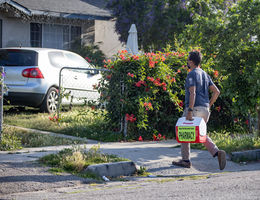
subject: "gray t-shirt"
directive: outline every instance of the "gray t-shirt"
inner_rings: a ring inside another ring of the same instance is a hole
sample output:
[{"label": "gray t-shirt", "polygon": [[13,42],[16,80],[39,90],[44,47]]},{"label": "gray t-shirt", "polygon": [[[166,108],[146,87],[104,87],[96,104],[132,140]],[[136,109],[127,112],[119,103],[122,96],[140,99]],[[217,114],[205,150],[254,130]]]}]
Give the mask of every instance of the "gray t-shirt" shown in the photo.
[{"label": "gray t-shirt", "polygon": [[197,106],[209,107],[209,94],[208,89],[209,91],[209,86],[214,84],[211,79],[209,75],[204,71],[200,68],[194,68],[187,76],[185,86],[185,107],[187,108],[189,105],[189,99],[190,95],[189,90],[190,87],[194,86],[196,87],[196,91],[195,102],[194,107]]}]

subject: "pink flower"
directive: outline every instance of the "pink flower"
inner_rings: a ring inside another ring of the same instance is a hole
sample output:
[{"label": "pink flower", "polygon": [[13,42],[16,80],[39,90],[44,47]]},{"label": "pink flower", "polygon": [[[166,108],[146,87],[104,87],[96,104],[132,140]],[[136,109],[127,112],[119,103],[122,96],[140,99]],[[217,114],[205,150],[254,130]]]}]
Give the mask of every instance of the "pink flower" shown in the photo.
[{"label": "pink flower", "polygon": [[152,108],[152,103],[150,102],[146,103],[148,102],[144,102],[144,106],[147,111],[151,108]]},{"label": "pink flower", "polygon": [[126,120],[132,122],[136,121],[136,117],[134,117],[134,114],[128,115],[130,114],[126,114]]},{"label": "pink flower", "polygon": [[136,82],[138,83],[135,83],[136,87],[141,87],[141,83],[140,82]]},{"label": "pink flower", "polygon": [[158,141],[157,137],[154,133],[153,135],[153,139],[154,141]]},{"label": "pink flower", "polygon": [[89,57],[85,57],[85,59],[89,62],[91,62],[91,59]]},{"label": "pink flower", "polygon": [[163,56],[161,58],[163,63],[165,61],[165,57]]},{"label": "pink flower", "polygon": [[139,56],[134,55],[131,57],[135,60],[139,60]]},{"label": "pink flower", "polygon": [[152,82],[154,82],[155,79],[152,77],[147,76],[147,80],[148,80]]},{"label": "pink flower", "polygon": [[134,76],[134,74],[131,74],[129,71],[127,75],[133,78]]},{"label": "pink flower", "polygon": [[149,62],[149,67],[154,68],[155,66],[155,62],[151,60]]},{"label": "pink flower", "polygon": [[142,85],[146,86],[147,85],[145,81],[141,80],[137,82],[134,84],[138,87],[141,87]]},{"label": "pink flower", "polygon": [[214,77],[218,77],[219,73],[216,69],[214,72]]},{"label": "pink flower", "polygon": [[124,55],[120,55],[121,60],[125,60],[125,56]]},{"label": "pink flower", "polygon": [[143,141],[143,140],[142,136],[139,136],[138,141]]},{"label": "pink flower", "polygon": [[183,105],[183,101],[181,101],[181,102],[177,104],[181,107],[183,107],[184,103]]},{"label": "pink flower", "polygon": [[161,86],[161,83],[157,80],[155,80],[154,83],[154,85],[159,86]]}]

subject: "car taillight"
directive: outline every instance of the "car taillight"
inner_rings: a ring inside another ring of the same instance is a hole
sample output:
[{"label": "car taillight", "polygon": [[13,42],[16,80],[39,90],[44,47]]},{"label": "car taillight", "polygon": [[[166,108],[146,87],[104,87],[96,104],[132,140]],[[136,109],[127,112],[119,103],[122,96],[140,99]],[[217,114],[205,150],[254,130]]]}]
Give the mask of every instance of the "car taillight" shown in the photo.
[{"label": "car taillight", "polygon": [[39,68],[28,68],[22,71],[22,76],[29,78],[44,78]]}]

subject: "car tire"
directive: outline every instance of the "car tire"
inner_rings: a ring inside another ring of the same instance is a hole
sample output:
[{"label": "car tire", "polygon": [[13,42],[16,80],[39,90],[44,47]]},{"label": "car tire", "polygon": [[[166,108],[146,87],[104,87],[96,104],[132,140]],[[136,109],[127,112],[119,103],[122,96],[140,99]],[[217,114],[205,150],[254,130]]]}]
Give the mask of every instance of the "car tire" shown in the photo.
[{"label": "car tire", "polygon": [[55,113],[57,111],[58,103],[58,92],[57,88],[53,87],[51,87],[46,95],[42,104],[40,108],[41,112]]}]

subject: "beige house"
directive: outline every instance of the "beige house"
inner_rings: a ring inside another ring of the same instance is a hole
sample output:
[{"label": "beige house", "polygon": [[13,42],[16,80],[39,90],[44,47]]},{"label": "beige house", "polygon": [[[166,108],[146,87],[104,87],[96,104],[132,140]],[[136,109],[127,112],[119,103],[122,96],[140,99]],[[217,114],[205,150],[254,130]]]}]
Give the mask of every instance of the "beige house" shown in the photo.
[{"label": "beige house", "polygon": [[40,47],[64,49],[70,49],[75,42],[76,41],[82,44],[98,44],[107,57],[110,57],[119,50],[123,49],[123,45],[118,41],[118,36],[115,32],[115,21],[113,21],[110,12],[105,7],[105,0],[0,0],[0,47],[12,47],[16,46],[31,47]]}]

